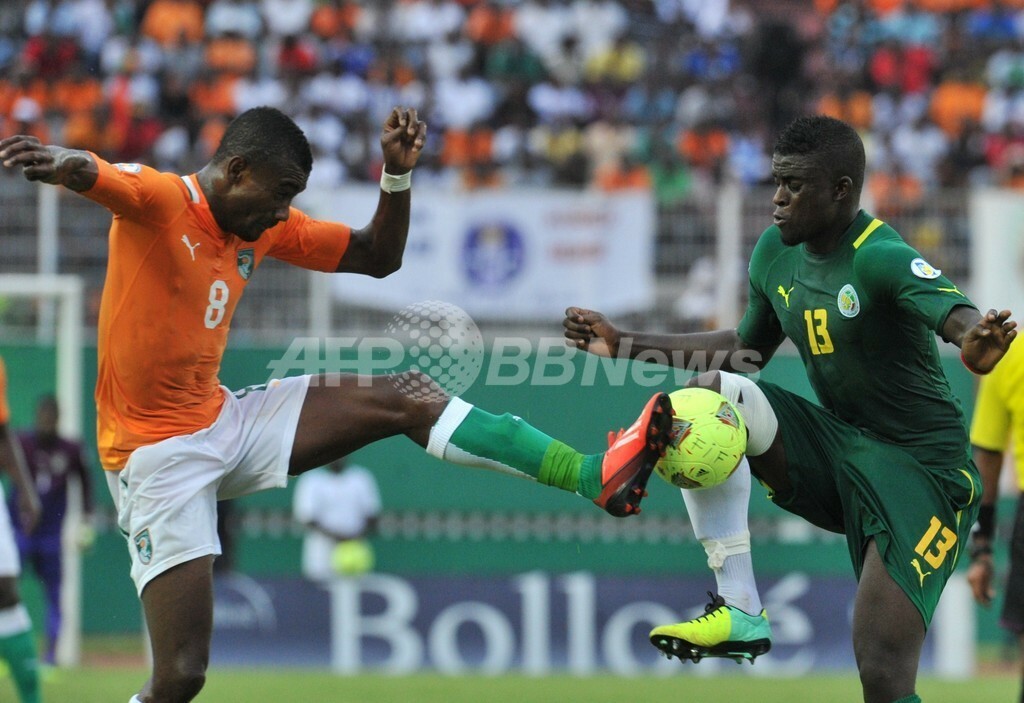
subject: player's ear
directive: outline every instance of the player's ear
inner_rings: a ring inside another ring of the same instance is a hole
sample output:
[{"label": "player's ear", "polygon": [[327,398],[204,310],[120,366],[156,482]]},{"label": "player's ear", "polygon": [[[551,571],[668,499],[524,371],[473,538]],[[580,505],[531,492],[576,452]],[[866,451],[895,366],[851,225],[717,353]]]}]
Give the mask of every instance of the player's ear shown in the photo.
[{"label": "player's ear", "polygon": [[849,197],[853,188],[853,182],[851,177],[847,176],[842,176],[835,182],[834,191],[834,200],[839,201]]},{"label": "player's ear", "polygon": [[249,161],[243,156],[237,155],[229,158],[224,170],[225,176],[230,184],[234,185],[240,182],[249,168]]}]

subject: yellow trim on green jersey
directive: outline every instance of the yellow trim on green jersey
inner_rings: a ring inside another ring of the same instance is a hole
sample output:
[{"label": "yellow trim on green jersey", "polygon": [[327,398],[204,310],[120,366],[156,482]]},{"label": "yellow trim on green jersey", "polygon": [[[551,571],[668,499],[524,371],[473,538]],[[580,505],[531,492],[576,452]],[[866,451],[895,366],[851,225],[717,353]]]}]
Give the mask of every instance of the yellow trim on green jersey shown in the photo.
[{"label": "yellow trim on green jersey", "polygon": [[858,249],[863,243],[876,229],[884,224],[884,222],[876,218],[871,221],[871,222],[853,243],[853,248]]},{"label": "yellow trim on green jersey", "polygon": [[975,486],[974,481],[970,474],[965,469],[961,468],[960,470],[962,474],[966,477],[971,487],[971,495],[967,505],[973,504],[975,495]]},{"label": "yellow trim on green jersey", "polygon": [[[959,552],[962,545],[962,539],[958,539],[955,548],[953,556],[954,564],[958,563],[959,557]],[[955,513],[957,532],[960,532],[961,519],[963,510],[959,510]],[[972,503],[973,501],[973,480],[972,483]],[[962,468],[961,471],[965,471]]]}]

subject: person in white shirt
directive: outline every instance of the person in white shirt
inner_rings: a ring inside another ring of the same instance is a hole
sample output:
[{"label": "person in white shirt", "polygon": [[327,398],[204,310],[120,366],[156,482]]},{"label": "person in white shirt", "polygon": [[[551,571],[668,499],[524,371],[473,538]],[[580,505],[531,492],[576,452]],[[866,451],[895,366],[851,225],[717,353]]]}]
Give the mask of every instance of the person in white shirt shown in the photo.
[{"label": "person in white shirt", "polygon": [[347,459],[342,458],[324,467],[302,474],[297,481],[293,499],[293,516],[305,529],[302,559],[302,570],[305,577],[318,582],[326,582],[339,575],[332,562],[336,547],[342,542],[365,539],[375,528],[381,508],[381,502],[377,484],[371,472],[363,467],[347,463]]}]

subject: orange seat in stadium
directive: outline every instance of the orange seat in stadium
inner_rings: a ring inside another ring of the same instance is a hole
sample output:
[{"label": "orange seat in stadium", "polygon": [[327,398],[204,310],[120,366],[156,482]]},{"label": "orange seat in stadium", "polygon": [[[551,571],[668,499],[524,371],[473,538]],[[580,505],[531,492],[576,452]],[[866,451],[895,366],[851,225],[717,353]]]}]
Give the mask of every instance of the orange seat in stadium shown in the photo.
[{"label": "orange seat in stadium", "polygon": [[154,0],[149,6],[143,19],[141,27],[141,33],[165,47],[175,45],[183,39],[187,43],[196,43],[202,39],[204,32],[204,18],[202,6],[195,0]]},{"label": "orange seat in stadium", "polygon": [[239,36],[223,36],[212,39],[208,44],[205,51],[205,59],[208,67],[214,70],[229,72],[236,75],[248,75],[255,66],[257,61],[256,49],[251,41]]},{"label": "orange seat in stadium", "polygon": [[981,121],[987,90],[983,84],[959,80],[950,80],[939,85],[933,92],[930,113],[933,120],[949,135],[955,137],[961,133],[965,119],[976,123]]}]

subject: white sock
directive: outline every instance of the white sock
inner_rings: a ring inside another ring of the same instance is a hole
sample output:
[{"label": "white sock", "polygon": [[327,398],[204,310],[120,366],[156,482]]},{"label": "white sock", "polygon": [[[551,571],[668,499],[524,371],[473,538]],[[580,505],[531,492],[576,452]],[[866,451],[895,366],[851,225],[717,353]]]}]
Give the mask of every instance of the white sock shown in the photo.
[{"label": "white sock", "polygon": [[445,460],[450,440],[455,431],[462,423],[473,409],[473,405],[468,403],[457,397],[452,397],[436,423],[430,430],[428,444],[426,448],[427,453],[440,459]]},{"label": "white sock", "polygon": [[[430,432],[426,450],[428,454],[459,465],[486,469],[536,481],[534,476],[515,467],[515,452],[505,451],[501,447],[519,446],[516,437],[517,432],[537,433],[519,418],[509,415],[495,416],[478,409],[457,397],[452,397]],[[458,433],[459,427],[468,422],[469,432]]]},{"label": "white sock", "polygon": [[23,633],[31,629],[31,620],[27,610],[23,604],[19,603],[11,607],[0,610],[0,638],[4,638]]},{"label": "white sock", "polygon": [[709,563],[716,578],[718,594],[730,605],[753,615],[760,613],[762,606],[754,574],[749,543],[748,518],[749,499],[751,490],[751,477],[748,463],[745,457],[732,476],[721,485],[706,489],[681,491],[695,535],[704,545],[709,554]]},{"label": "white sock", "polygon": [[130,699],[129,703],[142,703],[141,699],[137,696],[139,695],[135,695]]}]

